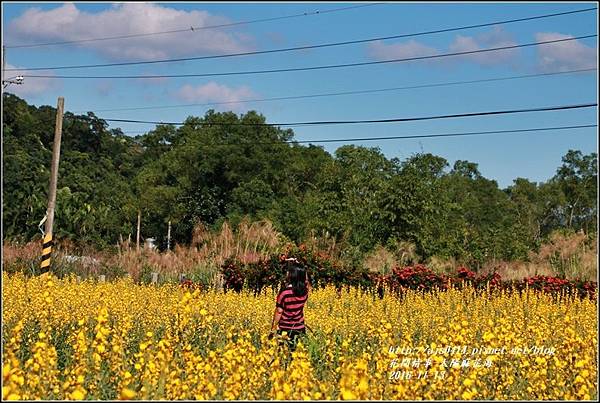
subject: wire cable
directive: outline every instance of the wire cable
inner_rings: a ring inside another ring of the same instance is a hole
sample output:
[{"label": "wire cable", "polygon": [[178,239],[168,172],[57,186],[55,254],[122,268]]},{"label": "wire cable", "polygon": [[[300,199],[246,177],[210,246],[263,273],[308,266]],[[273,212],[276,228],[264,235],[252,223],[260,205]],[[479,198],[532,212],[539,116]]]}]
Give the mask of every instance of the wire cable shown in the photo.
[{"label": "wire cable", "polygon": [[251,20],[225,24],[197,27],[192,27],[181,29],[148,33],[142,33],[107,37],[86,39],[67,41],[33,44],[11,45],[6,45],[5,48],[17,49],[18,48],[26,48],[48,46],[63,45],[88,42],[102,41],[120,39],[126,39],[140,37],[175,33],[199,31],[209,29],[225,28],[233,26],[246,25],[254,23],[265,22],[315,15],[323,14],[359,8],[376,5],[387,4],[386,3],[372,3],[320,11],[319,10],[284,16]]},{"label": "wire cable", "polygon": [[[319,140],[298,140],[300,141],[291,140],[280,142],[252,142],[252,144],[259,144],[263,145],[284,143],[297,144],[328,143],[343,142],[374,141],[387,140],[415,139],[418,138],[430,138],[453,137],[467,136],[516,133],[524,133],[557,130],[578,129],[598,127],[598,124],[589,124],[585,125],[565,126],[552,127],[503,130],[468,132],[449,133],[429,134],[418,135],[398,136],[368,137],[356,138],[327,139]],[[217,145],[239,145],[244,143],[218,143],[214,144],[210,144],[210,146]]]},{"label": "wire cable", "polygon": [[[368,137],[313,140],[289,140],[277,142],[258,142],[252,141],[252,144],[267,145],[272,145],[285,143],[290,144],[302,144],[325,143],[348,142],[370,141],[391,140],[413,139],[420,138],[433,138],[454,137],[499,134],[539,132],[558,130],[579,129],[599,127],[597,124],[588,124],[584,125],[562,126],[549,127],[505,130],[485,131],[426,134],[418,135],[396,136]],[[247,144],[245,143],[211,143],[206,146],[233,146]],[[123,134],[128,133],[148,133],[146,132],[134,132],[122,131]]]},{"label": "wire cable", "polygon": [[7,69],[4,71],[25,71],[48,70],[73,69],[94,68],[124,66],[165,63],[200,60],[264,54],[286,52],[340,46],[386,40],[412,37],[449,32],[469,29],[527,21],[537,19],[553,17],[596,10],[596,7],[565,12],[528,17],[516,19],[492,22],[472,25],[405,34],[372,38],[330,43],[267,50],[236,53],[231,54],[191,57],[143,61],[122,62],[99,64],[60,66],[43,67],[15,68]]},{"label": "wire cable", "polygon": [[[218,126],[301,126],[331,125],[352,124],[389,123],[432,120],[454,118],[511,114],[522,113],[551,111],[576,109],[596,107],[598,103],[580,104],[556,106],[508,110],[477,112],[419,117],[360,120],[316,121],[281,123],[233,123],[211,122],[199,122],[200,124]],[[102,120],[109,122],[136,123],[162,125],[172,125],[176,126],[185,125],[185,122],[169,122],[122,119],[103,118]]]},{"label": "wire cable", "polygon": [[183,74],[157,75],[134,75],[112,76],[80,76],[58,75],[23,75],[23,77],[30,78],[69,79],[145,79],[168,78],[210,77],[221,76],[246,75],[257,74],[306,71],[353,67],[401,62],[432,59],[455,56],[474,54],[542,45],[547,44],[597,37],[597,34],[591,34],[582,36],[530,43],[491,48],[442,54],[404,58],[376,61],[329,65],[292,68],[285,68],[266,70],[260,70],[233,72],[213,73]]},{"label": "wire cable", "polygon": [[121,108],[76,110],[72,113],[84,113],[88,111],[99,112],[107,112],[137,110],[142,110],[163,109],[202,106],[207,106],[231,104],[250,102],[263,102],[285,100],[305,99],[325,97],[375,93],[416,89],[441,87],[448,86],[512,80],[548,76],[596,71],[597,68],[584,69],[524,75],[482,79],[474,80],[449,82],[408,86],[361,90],[338,92],[311,94],[292,96],[284,96],[268,98],[202,103],[181,104],[157,106],[127,107]]}]

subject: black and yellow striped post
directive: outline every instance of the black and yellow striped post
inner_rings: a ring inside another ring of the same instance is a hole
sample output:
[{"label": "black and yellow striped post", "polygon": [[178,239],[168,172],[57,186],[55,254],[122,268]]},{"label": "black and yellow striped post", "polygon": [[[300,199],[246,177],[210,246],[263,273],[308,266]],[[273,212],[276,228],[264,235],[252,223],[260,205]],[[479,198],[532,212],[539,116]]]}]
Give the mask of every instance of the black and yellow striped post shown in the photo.
[{"label": "black and yellow striped post", "polygon": [[40,267],[42,275],[48,272],[50,268],[53,242],[52,233],[49,233],[44,236],[42,255],[42,258]]}]

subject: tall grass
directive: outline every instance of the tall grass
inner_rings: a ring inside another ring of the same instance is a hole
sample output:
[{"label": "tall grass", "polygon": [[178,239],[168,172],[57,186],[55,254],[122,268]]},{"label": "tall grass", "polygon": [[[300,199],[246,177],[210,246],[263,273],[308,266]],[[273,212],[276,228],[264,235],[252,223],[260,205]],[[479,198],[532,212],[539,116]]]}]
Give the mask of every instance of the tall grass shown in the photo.
[{"label": "tall grass", "polygon": [[523,278],[539,275],[562,277],[570,279],[578,278],[586,281],[597,280],[598,274],[597,235],[586,234],[582,232],[572,233],[557,231],[551,235],[548,241],[541,245],[538,251],[530,251],[528,261],[502,262],[489,263],[484,267],[484,271],[496,270],[503,278],[519,280]]},{"label": "tall grass", "polygon": [[32,241],[25,244],[4,242],[2,250],[2,270],[9,273],[20,272],[31,275],[36,274],[38,268],[41,260],[42,245],[41,242],[36,242]]},{"label": "tall grass", "polygon": [[[62,241],[54,248],[52,262],[52,272],[61,277],[71,272],[83,278],[95,278],[102,273],[108,279],[129,275],[135,282],[150,282],[152,273],[158,273],[160,282],[178,281],[181,275],[206,285],[219,287],[222,281],[218,274],[220,268],[227,258],[235,258],[245,263],[255,262],[278,252],[284,245],[285,239],[268,220],[252,222],[244,218],[236,228],[232,228],[228,222],[223,223],[220,231],[211,232],[202,224],[197,225],[193,233],[193,240],[190,246],[175,245],[173,250],[162,252],[147,248],[138,249],[128,240],[123,240],[117,245],[116,253],[102,253],[91,250],[80,250],[68,241]],[[39,266],[42,250],[40,241],[23,244],[4,242],[3,269],[9,272],[19,271],[29,275],[39,274]],[[71,255],[84,258],[66,258]]]},{"label": "tall grass", "polygon": [[363,262],[363,266],[369,270],[369,272],[382,274],[386,275],[390,273],[393,268],[398,265],[398,261],[393,253],[389,251],[383,246],[378,246],[366,256]]},{"label": "tall grass", "polygon": [[196,249],[200,260],[212,260],[219,266],[229,258],[236,258],[245,263],[255,262],[262,258],[279,251],[285,242],[284,236],[275,229],[270,221],[266,220],[251,222],[246,218],[240,222],[235,232],[227,221],[223,222],[220,232],[213,233],[200,223],[194,228],[191,247]]},{"label": "tall grass", "polygon": [[306,238],[304,245],[313,252],[327,257],[335,263],[342,264],[348,263],[348,257],[346,251],[347,247],[344,242],[339,240],[328,232],[324,230],[319,233],[313,230]]}]

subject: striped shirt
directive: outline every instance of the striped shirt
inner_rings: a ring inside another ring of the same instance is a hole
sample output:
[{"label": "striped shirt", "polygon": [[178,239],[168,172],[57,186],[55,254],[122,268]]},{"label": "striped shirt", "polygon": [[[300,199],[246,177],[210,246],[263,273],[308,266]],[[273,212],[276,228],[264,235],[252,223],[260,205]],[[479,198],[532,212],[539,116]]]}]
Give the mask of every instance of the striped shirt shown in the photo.
[{"label": "striped shirt", "polygon": [[291,284],[284,288],[278,295],[276,301],[276,307],[284,309],[279,323],[279,328],[283,330],[301,330],[305,328],[304,322],[303,309],[308,297],[308,292],[302,296],[298,297],[294,295]]}]

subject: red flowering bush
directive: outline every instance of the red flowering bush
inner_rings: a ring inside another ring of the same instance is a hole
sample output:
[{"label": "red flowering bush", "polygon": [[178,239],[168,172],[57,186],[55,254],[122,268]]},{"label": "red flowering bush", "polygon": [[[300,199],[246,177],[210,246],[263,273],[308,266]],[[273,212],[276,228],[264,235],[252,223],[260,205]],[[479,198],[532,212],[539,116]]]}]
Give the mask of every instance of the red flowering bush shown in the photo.
[{"label": "red flowering bush", "polygon": [[223,264],[221,268],[221,272],[224,278],[224,291],[233,290],[237,292],[241,292],[244,284],[244,275],[241,269],[241,264],[237,261],[231,258],[226,260]]},{"label": "red flowering bush", "polygon": [[476,277],[476,273],[472,271],[465,267],[462,266],[457,269],[457,277],[461,279],[470,280],[474,280]]},{"label": "red flowering bush", "polygon": [[500,274],[496,272],[493,272],[486,275],[482,275],[474,278],[474,284],[475,288],[482,289],[489,287],[490,289],[494,288],[498,288],[502,287],[502,280]]},{"label": "red flowering bush", "polygon": [[564,292],[574,292],[581,296],[587,296],[594,297],[597,289],[597,283],[588,281],[583,281],[579,279],[571,280],[557,277],[543,276],[535,276],[524,280],[528,287],[531,288],[541,290],[547,292],[559,293]]},{"label": "red flowering bush", "polygon": [[570,284],[570,280],[555,277],[545,276],[533,276],[535,277],[528,278],[524,280],[529,287],[535,289],[546,291],[558,292],[569,289]]},{"label": "red flowering bush", "polygon": [[303,245],[298,246],[288,245],[282,253],[251,263],[245,263],[235,260],[227,260],[220,269],[224,279],[226,289],[232,289],[239,292],[244,286],[252,290],[257,294],[267,287],[278,289],[283,286],[288,266],[292,262],[306,269],[313,288],[317,288],[332,284],[339,290],[345,286],[349,287],[353,286],[368,289],[372,287],[372,280],[366,269],[343,266],[335,263],[323,252],[314,253]]},{"label": "red flowering bush", "polygon": [[432,290],[434,288],[445,289],[447,284],[447,279],[445,276],[437,274],[423,265],[418,264],[414,266],[409,266],[401,268],[397,267],[393,268],[389,280],[389,285],[392,290],[396,291],[400,291],[404,289],[414,289],[426,291]]},{"label": "red flowering bush", "polygon": [[595,298],[597,290],[597,283],[590,281],[584,281],[578,278],[572,282],[574,287],[577,291],[580,296],[585,297]]},{"label": "red flowering bush", "polygon": [[556,294],[568,291],[583,297],[595,297],[598,283],[592,282],[585,282],[579,279],[569,280],[555,277],[539,276],[518,280],[504,281],[498,273],[494,272],[483,275],[479,275],[465,267],[459,267],[454,275],[446,276],[436,274],[424,266],[416,264],[414,267],[394,268],[389,276],[376,275],[371,277],[372,284],[379,296],[383,297],[385,288],[397,293],[407,289],[430,291],[434,289],[446,290],[449,285],[459,288],[469,285],[480,291],[485,291],[489,289],[500,289],[521,291],[528,287],[542,291]]}]

